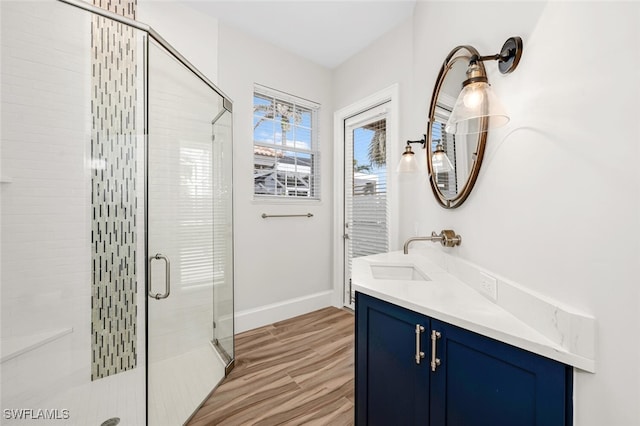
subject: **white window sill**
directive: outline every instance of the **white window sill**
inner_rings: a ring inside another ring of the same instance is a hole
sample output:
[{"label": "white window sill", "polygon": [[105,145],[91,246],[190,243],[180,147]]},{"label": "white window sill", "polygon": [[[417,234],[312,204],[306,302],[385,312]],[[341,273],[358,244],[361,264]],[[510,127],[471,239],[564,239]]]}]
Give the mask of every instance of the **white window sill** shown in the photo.
[{"label": "white window sill", "polygon": [[252,204],[259,205],[318,205],[322,205],[322,201],[319,199],[311,199],[291,197],[290,198],[284,197],[254,197],[251,201]]}]

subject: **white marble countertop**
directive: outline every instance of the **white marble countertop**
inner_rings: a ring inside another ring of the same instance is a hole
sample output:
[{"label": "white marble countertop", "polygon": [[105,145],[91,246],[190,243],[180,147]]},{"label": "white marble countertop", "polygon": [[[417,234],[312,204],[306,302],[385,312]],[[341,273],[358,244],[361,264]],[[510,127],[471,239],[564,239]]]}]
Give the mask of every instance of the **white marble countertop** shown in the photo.
[{"label": "white marble countertop", "polygon": [[[354,290],[471,331],[590,372],[595,371],[595,362],[571,351],[558,342],[552,340],[502,307],[487,298],[423,255],[411,254],[405,255],[400,251],[357,258],[353,260],[352,273],[352,285]],[[432,281],[423,281],[373,278],[372,265],[410,265],[429,277]]]}]

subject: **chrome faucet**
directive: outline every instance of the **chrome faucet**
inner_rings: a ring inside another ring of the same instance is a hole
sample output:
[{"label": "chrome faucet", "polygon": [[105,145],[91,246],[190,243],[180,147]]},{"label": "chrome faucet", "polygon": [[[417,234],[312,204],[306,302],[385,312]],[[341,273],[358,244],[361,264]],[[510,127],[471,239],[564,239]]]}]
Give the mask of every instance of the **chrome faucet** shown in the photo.
[{"label": "chrome faucet", "polygon": [[450,247],[459,246],[461,243],[461,236],[456,234],[454,230],[442,230],[439,235],[432,231],[431,236],[421,237],[412,237],[408,238],[404,244],[404,254],[408,254],[409,244],[414,241],[425,241],[440,242],[443,246]]}]

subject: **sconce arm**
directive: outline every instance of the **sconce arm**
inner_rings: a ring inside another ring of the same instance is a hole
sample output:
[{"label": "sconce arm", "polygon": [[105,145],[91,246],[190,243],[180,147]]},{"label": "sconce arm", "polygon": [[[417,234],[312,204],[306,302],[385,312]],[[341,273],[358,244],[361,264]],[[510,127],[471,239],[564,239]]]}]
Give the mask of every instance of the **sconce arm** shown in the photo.
[{"label": "sconce arm", "polygon": [[485,56],[473,55],[470,59],[469,65],[475,64],[479,61],[483,62],[490,60],[494,60],[498,61],[498,65],[499,71],[503,74],[507,74],[515,70],[519,62],[522,53],[523,45],[522,40],[519,36],[509,37],[498,54]]},{"label": "sconce arm", "polygon": [[508,56],[504,56],[504,57],[499,54],[494,54],[496,55],[478,56],[476,56],[474,55],[471,60],[472,62],[474,59],[474,56],[475,58],[476,61],[482,61],[482,62],[490,60],[506,59],[507,57]]},{"label": "sconce arm", "polygon": [[422,139],[413,141],[411,140],[407,140],[407,146],[410,146],[410,144],[419,143],[420,143],[423,149],[425,149],[426,145],[426,134],[424,134]]}]

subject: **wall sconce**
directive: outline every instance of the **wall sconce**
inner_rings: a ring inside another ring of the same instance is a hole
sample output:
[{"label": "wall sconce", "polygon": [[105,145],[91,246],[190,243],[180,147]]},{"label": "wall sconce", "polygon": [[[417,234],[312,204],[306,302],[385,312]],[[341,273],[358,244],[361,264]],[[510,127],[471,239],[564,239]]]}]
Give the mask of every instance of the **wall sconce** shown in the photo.
[{"label": "wall sconce", "polygon": [[415,154],[411,148],[411,144],[420,143],[424,150],[426,146],[426,133],[423,138],[424,139],[413,141],[407,140],[407,143],[397,168],[397,173],[413,173],[417,172],[417,167],[415,158]]},{"label": "wall sconce", "polygon": [[[424,150],[426,147],[426,135],[424,135],[423,139],[414,141],[408,141],[397,168],[397,173],[413,173],[417,172],[417,167],[415,158],[415,154],[411,148],[411,144],[420,143]],[[432,156],[432,163],[436,173],[443,173],[453,171],[454,167],[445,152],[440,140],[434,140],[437,144]]]},{"label": "wall sconce", "polygon": [[[523,46],[521,38],[516,36],[506,40],[499,54],[487,56],[472,55],[466,74],[467,78],[462,84],[462,89],[457,99],[452,112],[444,128],[447,133],[460,134],[478,133],[489,128],[501,127],[508,123],[509,117],[499,99],[493,91],[486,76],[479,68],[478,61],[498,60],[498,69],[503,74],[511,73],[517,66],[521,57]],[[487,126],[477,125],[477,120],[487,120]]]},{"label": "wall sconce", "polygon": [[432,156],[431,162],[435,173],[446,173],[454,170],[453,166],[445,151],[441,141],[436,140],[437,144]]}]

